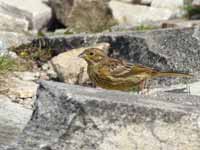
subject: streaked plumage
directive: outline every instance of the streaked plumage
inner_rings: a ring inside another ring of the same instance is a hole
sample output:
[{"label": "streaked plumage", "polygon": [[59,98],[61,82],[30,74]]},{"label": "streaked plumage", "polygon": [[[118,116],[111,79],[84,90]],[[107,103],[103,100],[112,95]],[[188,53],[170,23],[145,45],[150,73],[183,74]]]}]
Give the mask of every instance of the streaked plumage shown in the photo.
[{"label": "streaked plumage", "polygon": [[187,74],[180,73],[164,72],[160,72],[155,70],[151,68],[140,65],[135,65],[126,63],[126,62],[108,57],[103,50],[95,48],[89,48],[91,49],[87,49],[79,56],[85,59],[88,64],[87,72],[88,72],[89,77],[93,83],[94,82],[97,86],[107,89],[118,90],[127,91],[138,90],[142,90],[144,85],[145,81],[154,77],[166,77],[164,76],[171,77],[191,77],[191,75]]}]

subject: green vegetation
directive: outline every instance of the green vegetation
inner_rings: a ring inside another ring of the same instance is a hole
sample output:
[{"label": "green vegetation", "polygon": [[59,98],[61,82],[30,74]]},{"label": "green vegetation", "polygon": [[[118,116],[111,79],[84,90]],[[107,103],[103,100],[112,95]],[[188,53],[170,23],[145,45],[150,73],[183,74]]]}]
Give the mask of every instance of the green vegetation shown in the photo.
[{"label": "green vegetation", "polygon": [[22,60],[18,58],[14,59],[16,58],[12,58],[9,56],[3,55],[5,56],[0,56],[0,78],[3,74],[4,75],[7,73],[15,71],[20,71],[31,70],[32,68],[32,64],[31,64],[24,60]]},{"label": "green vegetation", "polygon": [[95,1],[86,1],[83,3],[82,1],[78,2],[77,3],[75,7],[73,9],[68,21],[68,28],[73,31],[77,33],[82,32],[87,32],[94,33],[101,32],[107,30],[109,30],[112,26],[117,24],[117,22],[112,18],[112,14],[110,10],[106,4],[102,1],[97,0]]},{"label": "green vegetation", "polygon": [[37,34],[38,37],[44,37],[46,35],[41,31],[40,30]]},{"label": "green vegetation", "polygon": [[144,31],[156,29],[156,27],[155,26],[147,25],[141,25],[135,28],[137,29],[135,30],[140,31]]},{"label": "green vegetation", "polygon": [[33,47],[32,46],[26,47],[26,45],[21,45],[21,46],[16,48],[12,48],[12,51],[16,52],[18,56],[19,56],[23,59],[30,63],[30,64],[34,62],[39,65],[40,65],[46,62],[52,58],[53,56],[53,54],[52,49],[47,49],[43,48]]},{"label": "green vegetation", "polygon": [[191,16],[198,14],[200,14],[200,8],[194,7],[192,5],[188,5],[184,7],[184,9],[187,13],[187,18],[191,18]]},{"label": "green vegetation", "polygon": [[0,56],[0,74],[4,74],[11,71],[17,70],[17,67],[18,69],[17,63],[15,59],[11,58],[8,56]]}]

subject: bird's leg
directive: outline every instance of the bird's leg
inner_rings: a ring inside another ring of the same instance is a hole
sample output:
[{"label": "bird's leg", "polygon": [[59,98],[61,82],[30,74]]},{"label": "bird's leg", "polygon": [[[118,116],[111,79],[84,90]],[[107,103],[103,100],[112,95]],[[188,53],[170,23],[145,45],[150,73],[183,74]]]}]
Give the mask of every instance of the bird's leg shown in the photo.
[{"label": "bird's leg", "polygon": [[143,94],[145,86],[145,80],[144,80],[140,82],[138,88],[138,94]]},{"label": "bird's leg", "polygon": [[145,81],[145,89],[147,89],[147,93],[151,92],[150,91],[150,80],[148,79],[146,80]]},{"label": "bird's leg", "polygon": [[147,94],[149,93],[150,89],[150,83],[149,85],[150,82],[149,81],[151,80],[147,79],[140,82],[142,83],[139,84],[139,88],[140,94],[148,95]]},{"label": "bird's leg", "polygon": [[190,95],[191,95],[190,87],[188,83],[188,79],[185,83],[186,84],[187,94]]}]

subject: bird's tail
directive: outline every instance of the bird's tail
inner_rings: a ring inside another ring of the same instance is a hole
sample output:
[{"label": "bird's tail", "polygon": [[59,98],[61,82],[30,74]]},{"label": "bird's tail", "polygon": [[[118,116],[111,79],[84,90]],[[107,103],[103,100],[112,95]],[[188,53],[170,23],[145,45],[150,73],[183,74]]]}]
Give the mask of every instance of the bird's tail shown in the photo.
[{"label": "bird's tail", "polygon": [[178,77],[189,78],[193,77],[193,75],[184,73],[180,73],[170,72],[155,72],[154,74],[153,72],[153,77]]}]

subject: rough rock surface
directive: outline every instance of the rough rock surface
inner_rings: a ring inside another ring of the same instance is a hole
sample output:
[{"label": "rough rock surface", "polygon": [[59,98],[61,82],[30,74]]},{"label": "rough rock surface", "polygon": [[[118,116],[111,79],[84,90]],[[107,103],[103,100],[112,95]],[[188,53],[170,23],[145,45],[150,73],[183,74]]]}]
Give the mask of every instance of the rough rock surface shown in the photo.
[{"label": "rough rock surface", "polygon": [[[50,0],[50,6],[51,6],[56,18],[65,26],[69,26],[70,28],[74,28],[80,32],[88,32],[88,28],[92,29],[92,33],[93,32],[95,32],[93,29],[99,27],[97,26],[98,24],[101,29],[102,27],[101,23],[106,21],[106,23],[102,23],[105,27],[107,22],[108,25],[111,20],[112,20],[112,16],[110,12],[109,8],[107,4],[108,0],[60,0]],[[85,11],[84,12],[84,13],[81,12]],[[97,22],[96,24],[94,23]]]},{"label": "rough rock surface", "polygon": [[151,5],[151,4],[153,0],[141,0],[141,4],[150,5]]},{"label": "rough rock surface", "polygon": [[23,32],[28,30],[28,21],[22,18],[22,19],[20,18],[16,18],[9,15],[3,14],[5,13],[0,13],[1,22],[0,23],[0,30],[7,31]]},{"label": "rough rock surface", "polygon": [[[63,82],[71,84],[80,84],[84,83],[89,80],[87,73],[87,63],[82,59],[78,57],[79,54],[83,52],[86,48],[90,48],[88,47],[83,47],[85,48],[73,49],[67,52],[61,54],[55,57],[50,61],[55,71],[56,72],[57,72],[59,80]],[[108,50],[109,46],[110,46],[109,43],[101,43],[90,47],[94,47],[102,49]]]},{"label": "rough rock surface", "polygon": [[173,28],[171,27],[179,28],[183,28],[190,27],[199,26],[200,25],[200,21],[198,20],[169,20],[167,21],[163,21],[161,24],[162,28]]},{"label": "rough rock surface", "polygon": [[8,94],[10,95],[8,96],[12,96],[20,98],[31,98],[35,96],[36,94],[37,89],[38,85],[34,82],[25,80],[25,81],[15,77],[11,77],[9,80],[8,84],[9,88]]},{"label": "rough rock surface", "polygon": [[78,86],[71,86],[59,83],[47,82],[42,81],[39,88],[34,112],[28,124],[25,128],[22,134],[18,139],[18,143],[15,147],[16,150],[86,150],[106,150],[110,149],[121,150],[150,150],[148,149],[159,150],[161,149],[166,150],[200,150],[200,97],[190,96],[179,94],[168,94],[160,93],[159,95],[151,97],[147,97],[139,95],[135,95],[128,93],[102,90],[100,89],[82,88]]},{"label": "rough rock surface", "polygon": [[[109,56],[126,60],[132,63],[138,63],[164,71],[188,72],[199,75],[200,71],[200,49],[199,45],[200,39],[200,30],[197,26],[193,28],[169,29],[147,31],[145,32],[117,32],[111,33],[89,34],[82,34],[66,36],[51,36],[53,37],[39,39],[34,41],[35,46],[39,46],[42,44],[43,47],[51,48],[57,52],[62,50],[68,48],[68,50],[74,48],[79,48],[85,46],[93,45],[97,43],[105,42],[110,43],[111,47],[109,50]],[[173,83],[171,79],[159,79],[159,86],[161,83],[165,83],[169,85]],[[181,82],[181,80],[176,80],[177,82]]]},{"label": "rough rock surface", "polygon": [[51,9],[45,4],[44,4],[43,0],[33,0],[35,1],[29,0],[5,0],[0,0],[0,12],[6,14],[10,15],[16,18],[25,19],[29,22],[29,28],[32,29],[39,30],[47,24],[51,17]]},{"label": "rough rock surface", "polygon": [[192,2],[192,6],[196,7],[200,7],[200,0],[193,0]]},{"label": "rough rock surface", "polygon": [[28,109],[25,108],[18,104],[10,102],[12,101],[7,98],[7,97],[0,95],[0,149],[2,150],[3,148],[3,146],[7,146],[12,143],[16,142],[16,139],[17,137],[23,129],[29,120],[31,116],[32,110]]},{"label": "rough rock surface", "polygon": [[151,4],[151,7],[159,8],[168,9],[172,10],[174,15],[174,16],[179,17],[185,17],[183,16],[187,13],[184,10],[185,5],[188,4],[186,5],[191,5],[191,0],[175,0],[177,1],[171,0],[153,0]]},{"label": "rough rock surface", "polygon": [[32,36],[31,36],[27,34],[14,32],[12,31],[0,31],[0,41],[3,45],[3,46],[5,49],[13,46],[18,46],[22,44],[30,42],[32,40]]},{"label": "rough rock surface", "polygon": [[133,5],[120,2],[112,0],[112,1],[109,2],[109,5],[112,11],[114,18],[121,24],[129,24],[133,25],[142,24],[146,22],[151,22],[155,21],[168,20],[174,18],[174,16],[173,11],[169,10],[170,9],[159,8],[155,8],[146,6],[138,5]]}]

